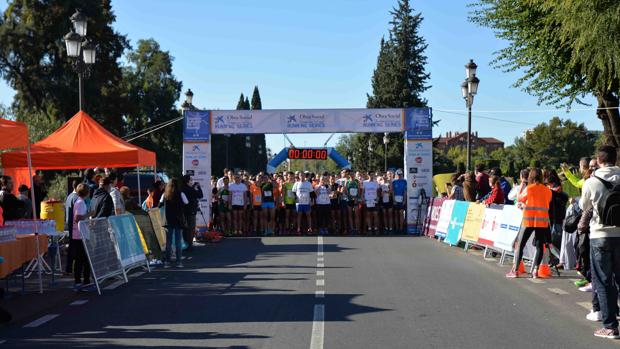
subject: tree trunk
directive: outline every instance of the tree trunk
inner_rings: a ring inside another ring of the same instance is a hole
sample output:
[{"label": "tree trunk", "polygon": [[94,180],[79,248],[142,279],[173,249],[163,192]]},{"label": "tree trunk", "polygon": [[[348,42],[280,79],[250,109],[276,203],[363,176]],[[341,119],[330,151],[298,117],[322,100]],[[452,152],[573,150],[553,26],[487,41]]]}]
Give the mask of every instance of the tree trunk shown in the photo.
[{"label": "tree trunk", "polygon": [[597,94],[598,108],[606,108],[597,110],[597,116],[603,123],[605,139],[606,139],[606,144],[614,146],[616,148],[618,155],[618,162],[620,165],[620,113],[618,109],[619,105],[619,101],[618,96],[610,92],[607,92],[602,94]]}]

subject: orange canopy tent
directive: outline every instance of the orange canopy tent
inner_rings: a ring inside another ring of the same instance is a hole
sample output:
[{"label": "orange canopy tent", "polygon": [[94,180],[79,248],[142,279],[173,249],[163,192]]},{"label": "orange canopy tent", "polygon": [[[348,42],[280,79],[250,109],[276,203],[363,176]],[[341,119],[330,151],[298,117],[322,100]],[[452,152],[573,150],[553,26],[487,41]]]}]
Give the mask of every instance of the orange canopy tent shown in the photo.
[{"label": "orange canopy tent", "polygon": [[[48,137],[36,143],[31,146],[32,167],[38,170],[63,169],[78,169],[100,167],[120,168],[125,167],[156,166],[156,157],[155,153],[133,145],[113,135],[94,120],[87,113],[80,111]],[[2,165],[5,169],[10,168],[27,168],[27,153],[23,151],[15,151],[2,154]]]},{"label": "orange canopy tent", "polygon": [[0,149],[4,149],[17,148],[27,147],[29,143],[28,136],[28,130],[26,125],[20,122],[10,121],[11,120],[0,119]]}]

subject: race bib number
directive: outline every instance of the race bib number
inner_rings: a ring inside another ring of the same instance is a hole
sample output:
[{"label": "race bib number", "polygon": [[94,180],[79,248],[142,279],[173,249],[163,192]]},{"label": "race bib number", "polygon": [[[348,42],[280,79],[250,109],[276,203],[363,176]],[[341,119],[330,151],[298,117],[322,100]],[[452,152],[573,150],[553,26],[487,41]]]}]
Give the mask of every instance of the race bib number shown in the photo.
[{"label": "race bib number", "polygon": [[262,196],[260,195],[255,195],[255,199],[254,197],[255,202],[261,202],[262,198]]},{"label": "race bib number", "polygon": [[300,192],[298,198],[299,199],[298,203],[304,205],[306,205],[310,203],[310,194],[307,192]]},{"label": "race bib number", "polygon": [[266,197],[270,197],[272,196],[272,192],[270,191],[264,191],[264,196]]},{"label": "race bib number", "polygon": [[241,192],[234,192],[232,196],[232,204],[236,206],[243,206],[244,204],[243,193]]},{"label": "race bib number", "polygon": [[394,196],[394,198],[395,202],[400,203],[404,202],[403,201],[403,196],[399,195],[398,195]]},{"label": "race bib number", "polygon": [[350,195],[354,197],[357,196],[358,192],[358,189],[356,188],[350,188],[349,191]]},{"label": "race bib number", "polygon": [[374,200],[370,200],[366,201],[366,207],[370,208],[374,208],[375,207],[375,203]]}]

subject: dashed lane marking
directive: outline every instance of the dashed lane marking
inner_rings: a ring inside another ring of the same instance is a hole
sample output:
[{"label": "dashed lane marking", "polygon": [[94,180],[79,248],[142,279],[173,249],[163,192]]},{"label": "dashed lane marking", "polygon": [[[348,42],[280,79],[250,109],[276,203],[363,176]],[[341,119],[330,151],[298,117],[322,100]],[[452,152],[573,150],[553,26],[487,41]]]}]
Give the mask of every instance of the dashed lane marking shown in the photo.
[{"label": "dashed lane marking", "polygon": [[54,319],[60,315],[58,314],[48,314],[34,321],[23,326],[25,328],[34,328],[39,326]]},{"label": "dashed lane marking", "polygon": [[320,270],[316,272],[316,275],[319,276],[324,276],[325,274],[326,273],[322,270]]},{"label": "dashed lane marking", "polygon": [[310,349],[322,349],[324,342],[324,326],[325,308],[324,304],[315,304],[314,309],[314,313],[313,320],[311,341],[310,345]]},{"label": "dashed lane marking", "polygon": [[317,268],[324,268],[324,263],[317,263]]},{"label": "dashed lane marking", "polygon": [[72,306],[75,306],[82,305],[88,302],[88,300],[77,300],[69,304]]},{"label": "dashed lane marking", "polygon": [[561,295],[565,295],[569,294],[568,292],[563,290],[559,288],[548,288],[549,291],[556,294]]},{"label": "dashed lane marking", "polygon": [[316,286],[324,286],[325,284],[325,280],[323,279],[317,279],[316,282]]},{"label": "dashed lane marking", "polygon": [[317,262],[324,262],[324,257],[317,257]]},{"label": "dashed lane marking", "polygon": [[540,279],[528,278],[527,280],[533,283],[538,284],[543,284],[546,282]]},{"label": "dashed lane marking", "polygon": [[325,296],[325,291],[323,290],[318,290],[316,291],[315,292],[315,298],[324,298]]}]

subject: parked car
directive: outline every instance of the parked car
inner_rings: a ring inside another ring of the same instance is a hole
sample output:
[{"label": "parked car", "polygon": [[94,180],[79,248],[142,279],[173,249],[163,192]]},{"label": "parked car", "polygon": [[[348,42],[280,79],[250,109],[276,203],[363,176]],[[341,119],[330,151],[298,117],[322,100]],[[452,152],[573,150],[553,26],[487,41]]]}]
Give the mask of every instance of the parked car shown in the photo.
[{"label": "parked car", "polygon": [[[167,183],[169,180],[168,176],[164,173],[157,173],[157,177],[152,173],[140,173],[140,185],[141,199],[145,200],[147,196],[147,190],[155,181],[159,180]],[[137,173],[125,173],[123,180],[124,185],[130,188],[132,197],[138,199],[138,177]]]}]

